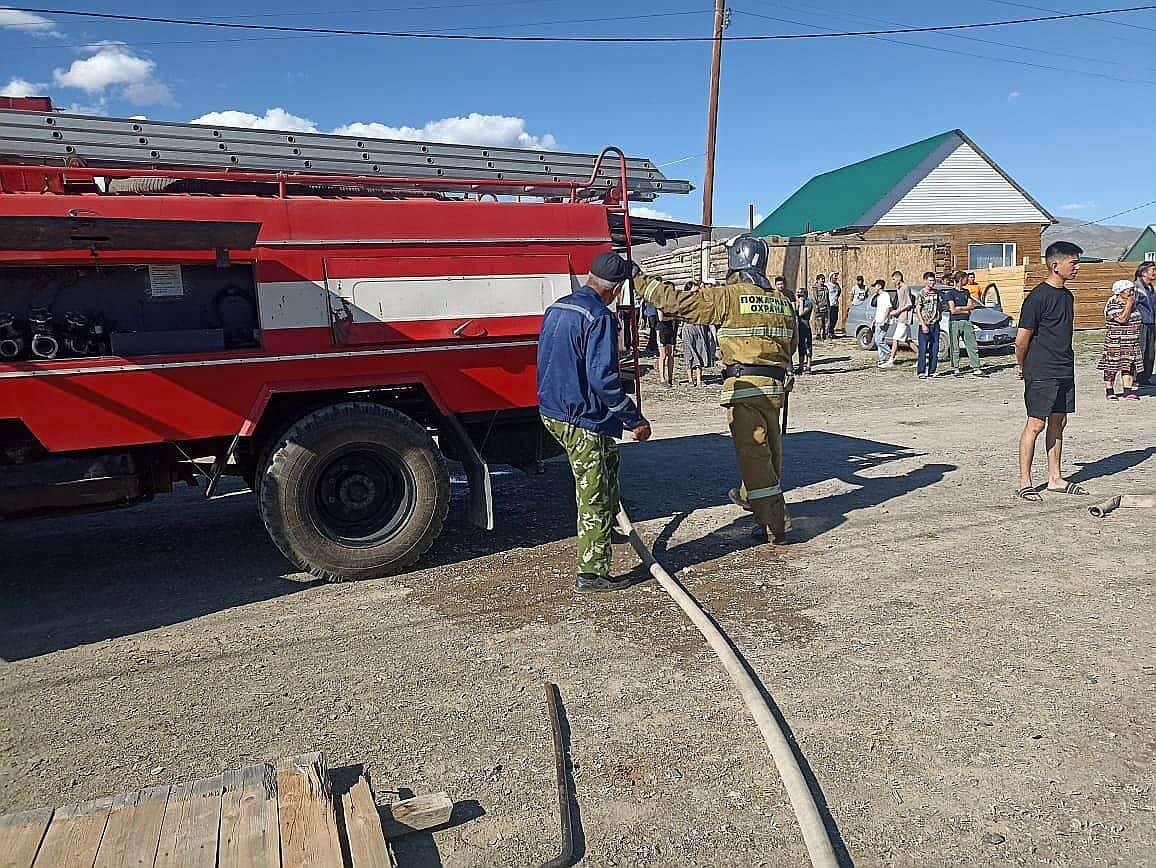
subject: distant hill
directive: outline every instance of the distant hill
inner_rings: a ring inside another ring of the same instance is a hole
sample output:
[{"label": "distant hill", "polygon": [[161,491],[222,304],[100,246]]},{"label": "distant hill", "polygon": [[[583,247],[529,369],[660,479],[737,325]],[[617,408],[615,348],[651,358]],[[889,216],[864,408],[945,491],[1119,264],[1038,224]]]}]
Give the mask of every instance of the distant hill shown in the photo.
[{"label": "distant hill", "polygon": [[1044,232],[1042,241],[1044,249],[1053,242],[1059,240],[1072,241],[1083,248],[1087,256],[1109,260],[1117,260],[1138,237],[1142,229],[1138,227],[1103,225],[1079,225],[1085,221],[1069,218],[1059,218],[1059,223],[1049,228]]}]

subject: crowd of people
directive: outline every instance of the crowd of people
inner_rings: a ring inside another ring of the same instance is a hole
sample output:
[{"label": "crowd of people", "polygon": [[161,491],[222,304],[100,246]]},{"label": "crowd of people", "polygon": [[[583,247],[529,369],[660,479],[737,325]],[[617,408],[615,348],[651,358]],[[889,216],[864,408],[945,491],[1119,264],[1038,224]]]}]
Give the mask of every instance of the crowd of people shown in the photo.
[{"label": "crowd of people", "polygon": [[[913,358],[915,376],[921,380],[938,377],[942,342],[946,341],[950,376],[986,376],[971,315],[997,286],[990,284],[981,291],[974,272],[956,271],[945,284],[931,270],[923,274],[922,286],[913,290],[900,271],[894,271],[889,284],[881,278],[868,285],[864,275],[857,276],[848,294],[850,308],[868,301],[872,307],[870,341],[877,347],[879,369],[894,369],[905,351]],[[1156,262],[1144,262],[1138,267],[1133,280],[1117,280],[1104,310],[1105,339],[1098,369],[1103,373],[1107,400],[1139,401],[1140,389],[1151,382],[1156,354]],[[675,348],[681,343],[687,385],[702,387],[704,372],[717,365],[718,343],[714,326],[684,323],[643,302],[641,318],[649,333],[641,354],[657,357],[657,368],[663,385],[673,386],[676,373]],[[844,290],[838,272],[816,275],[811,286],[804,285],[792,290],[783,276],[774,277],[774,289],[793,302],[798,322],[797,375],[813,373],[814,342],[836,339]],[[699,285],[688,281],[684,289],[694,291]],[[961,366],[965,354],[968,368]]]},{"label": "crowd of people", "polygon": [[[882,278],[868,286],[863,274],[856,277],[847,300],[850,308],[869,301],[873,312],[870,338],[878,349],[880,369],[894,368],[902,350],[914,356],[916,376],[923,380],[937,375],[941,342],[940,320],[945,318],[952,374],[962,376],[960,349],[962,343],[973,376],[985,376],[969,314],[983,304],[974,272],[959,272],[952,276],[950,288],[941,284],[932,271],[924,274],[922,287],[912,291],[900,271],[892,273],[890,289]],[[675,350],[680,334],[688,384],[701,387],[703,372],[716,364],[717,338],[712,327],[681,323],[643,302],[641,320],[648,328],[647,342],[640,354],[657,357],[661,383],[672,387],[675,377]],[[814,342],[836,339],[844,293],[839,273],[817,274],[812,284],[791,289],[783,276],[774,277],[774,290],[793,302],[798,323],[798,353],[793,372],[797,375],[813,373]],[[699,284],[687,282],[684,288],[693,292]]]},{"label": "crowd of people", "polygon": [[921,288],[913,292],[906,283],[902,272],[896,271],[891,276],[893,287],[889,292],[883,279],[874,282],[872,331],[870,337],[879,352],[879,368],[894,369],[901,348],[911,352],[916,358],[915,375],[922,380],[937,377],[942,333],[942,319],[947,316],[948,353],[952,376],[962,376],[960,346],[962,342],[972,376],[986,377],[978,351],[975,327],[971,320],[971,313],[983,305],[974,272],[955,272],[948,285],[941,284],[933,271],[925,271]]},{"label": "crowd of people", "polygon": [[[623,541],[613,526],[620,505],[616,440],[628,431],[637,442],[649,440],[652,428],[621,382],[619,354],[622,336],[613,312],[628,279],[643,302],[662,379],[669,385],[674,377],[673,350],[681,320],[691,382],[694,369],[713,366],[717,355],[724,363],[720,403],[726,410],[742,484],[728,493],[729,500],[754,515],[753,539],[787,545],[792,527],[782,485],[783,440],[796,351],[803,371],[809,370],[812,341],[830,337],[838,320],[842,289],[837,278],[817,277],[813,288],[789,289],[783,277],[767,280],[768,247],[763,239],[743,235],[728,251],[728,277],[722,285],[689,283],[681,289],[611,252],[596,256],[585,285],[547,308],[538,349],[538,396],[543,425],[567,453],[575,481],[578,542],[576,591],[606,591],[629,587],[630,579],[611,577],[612,543]],[[1080,271],[1082,248],[1062,240],[1049,245],[1043,257],[1049,274],[1023,301],[1014,343],[1016,377],[1023,381],[1026,418],[1019,442],[1019,480],[1015,495],[1023,502],[1041,503],[1045,494],[1088,496],[1089,491],[1061,474],[1064,434],[1076,404],[1074,335],[1076,298],[1067,285]],[[893,367],[901,346],[916,353],[916,377],[935,377],[941,333],[948,333],[953,371],[960,375],[959,346],[964,346],[974,375],[983,376],[970,313],[983,303],[973,274],[959,272],[944,286],[930,270],[923,275],[923,286],[913,292],[898,270],[891,275],[895,298],[882,280],[876,280],[869,298],[864,277],[857,278],[851,295],[860,306],[872,298],[881,368]],[[1118,281],[1105,308],[1105,344],[1100,363],[1109,400],[1137,400],[1136,387],[1150,380],[1156,339],[1156,262],[1144,262],[1131,280]],[[1033,481],[1033,463],[1041,434],[1047,455],[1047,482],[1037,486]],[[1123,396],[1116,395],[1115,380],[1122,380]]]}]

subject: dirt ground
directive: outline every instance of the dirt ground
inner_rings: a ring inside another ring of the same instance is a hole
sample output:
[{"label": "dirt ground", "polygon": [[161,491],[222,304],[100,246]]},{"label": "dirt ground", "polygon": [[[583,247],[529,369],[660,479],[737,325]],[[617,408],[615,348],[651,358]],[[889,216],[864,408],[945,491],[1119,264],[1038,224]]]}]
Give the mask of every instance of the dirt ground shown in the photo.
[{"label": "dirt ground", "polygon": [[[806,863],[797,826],[765,746],[711,652],[654,583],[594,598],[572,594],[572,488],[566,464],[551,462],[541,478],[508,473],[495,478],[499,529],[487,535],[466,525],[460,485],[449,528],[419,570],[397,579],[320,587],[290,573],[259,525],[250,493],[237,490],[210,504],[193,490],[129,510],[71,520],[0,526],[3,572],[0,618],[0,812],[75,801],[319,749],[333,766],[367,762],[381,801],[398,792],[448,791],[458,804],[449,828],[408,838],[398,847],[402,866],[534,866],[555,855],[559,839],[550,730],[542,682],[559,684],[571,733],[584,866],[799,865]],[[1034,506],[1011,498],[1023,402],[1007,356],[992,357],[993,377],[916,381],[908,364],[886,372],[844,340],[819,344],[815,376],[802,379],[792,401],[785,476],[798,542],[785,551],[748,545],[749,520],[725,498],[736,477],[716,384],[662,390],[650,374],[644,392],[657,439],[623,448],[623,484],[628,508],[657,553],[729,632],[782,710],[847,864],[1156,865],[1156,614],[1153,606],[1156,514],[1134,511],[1092,520],[1086,499],[1055,495]],[[1156,393],[1135,405],[1105,403],[1092,357],[1098,336],[1083,337],[1078,409],[1066,442],[1065,470],[1097,495],[1156,490]],[[624,572],[638,563],[622,549]]]}]

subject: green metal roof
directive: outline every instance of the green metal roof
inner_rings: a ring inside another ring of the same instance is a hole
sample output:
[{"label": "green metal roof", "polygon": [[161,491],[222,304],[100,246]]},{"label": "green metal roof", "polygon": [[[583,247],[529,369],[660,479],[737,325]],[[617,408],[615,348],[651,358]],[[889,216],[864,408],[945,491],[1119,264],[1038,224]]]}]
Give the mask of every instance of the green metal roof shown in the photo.
[{"label": "green metal roof", "polygon": [[817,232],[824,232],[861,225],[859,220],[942,146],[954,138],[963,140],[959,131],[950,131],[815,177],[797,191],[756,227],[753,234],[760,236],[794,236]]},{"label": "green metal roof", "polygon": [[1124,253],[1120,258],[1120,261],[1140,261],[1146,253],[1156,250],[1156,227],[1148,226],[1142,231],[1137,239]]}]

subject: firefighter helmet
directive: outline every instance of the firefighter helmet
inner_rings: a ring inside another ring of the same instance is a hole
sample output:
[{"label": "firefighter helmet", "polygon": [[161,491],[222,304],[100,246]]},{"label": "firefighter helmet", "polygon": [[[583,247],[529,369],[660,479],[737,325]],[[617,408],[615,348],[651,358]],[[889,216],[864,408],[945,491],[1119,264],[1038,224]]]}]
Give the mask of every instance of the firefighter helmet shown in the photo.
[{"label": "firefighter helmet", "polygon": [[728,273],[738,272],[749,282],[766,289],[771,288],[766,273],[769,257],[769,249],[764,239],[751,235],[741,235],[733,239],[728,246]]}]

